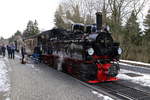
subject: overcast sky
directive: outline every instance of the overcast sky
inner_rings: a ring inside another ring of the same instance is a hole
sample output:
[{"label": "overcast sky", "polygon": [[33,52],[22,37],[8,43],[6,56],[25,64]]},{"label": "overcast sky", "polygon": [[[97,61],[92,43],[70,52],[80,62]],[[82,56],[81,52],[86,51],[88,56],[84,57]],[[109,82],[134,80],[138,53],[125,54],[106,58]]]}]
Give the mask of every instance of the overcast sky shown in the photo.
[{"label": "overcast sky", "polygon": [[[18,30],[20,30],[22,33],[24,29],[25,29],[27,24],[29,20],[33,20],[34,22],[35,18],[38,22],[40,30],[46,30],[51,29],[54,25],[54,13],[56,10],[59,4],[59,0],[0,0],[0,37],[3,36],[5,38],[7,38],[11,36]],[[146,9],[143,10],[144,14],[145,16],[148,8],[148,2],[147,5]],[[142,22],[140,21],[139,21],[140,23]],[[149,1],[150,3],[150,0],[148,0]]]},{"label": "overcast sky", "polygon": [[26,27],[27,24],[29,20],[33,20],[34,21],[36,19],[38,21],[40,30],[44,30],[51,29],[54,25],[54,21],[53,23],[54,17],[54,11],[55,13],[57,6],[58,8],[58,0],[0,0],[0,37],[3,36],[4,38],[8,38],[9,37],[13,34],[18,30],[23,31]]}]

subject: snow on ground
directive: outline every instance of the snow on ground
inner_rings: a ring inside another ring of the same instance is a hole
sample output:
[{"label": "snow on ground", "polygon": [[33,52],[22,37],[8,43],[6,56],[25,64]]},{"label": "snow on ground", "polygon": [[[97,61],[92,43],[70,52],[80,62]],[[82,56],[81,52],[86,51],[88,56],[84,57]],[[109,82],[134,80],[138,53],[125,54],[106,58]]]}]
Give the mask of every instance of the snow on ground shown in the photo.
[{"label": "snow on ground", "polygon": [[21,56],[20,56],[16,54],[15,57],[19,59],[21,59]]},{"label": "snow on ground", "polygon": [[121,65],[132,67],[138,68],[136,67],[140,68],[150,70],[150,68],[141,66],[137,66],[129,64],[123,63],[118,63]]},{"label": "snow on ground", "polygon": [[123,60],[119,60],[122,62],[126,63],[137,64],[141,65],[150,66],[150,64],[148,63],[139,62],[135,61]]},{"label": "snow on ground", "polygon": [[98,91],[92,91],[93,94],[98,95],[96,96],[100,98],[100,100],[115,100],[110,97],[97,92]]},{"label": "snow on ground", "polygon": [[8,97],[4,100],[10,100],[10,98]]},{"label": "snow on ground", "polygon": [[[137,72],[127,70],[123,69],[121,69],[119,75],[117,77],[120,79],[128,80],[134,83],[135,83],[139,84],[143,86],[147,86],[150,87],[150,74],[145,74]],[[131,73],[140,75],[142,76],[133,77],[129,77],[131,76],[126,75],[126,73]]]},{"label": "snow on ground", "polygon": [[28,64],[28,63],[24,65],[28,66],[32,68],[35,68],[34,64]]},{"label": "snow on ground", "polygon": [[10,90],[10,86],[8,76],[8,70],[6,65],[4,61],[0,60],[0,92],[8,92]]}]

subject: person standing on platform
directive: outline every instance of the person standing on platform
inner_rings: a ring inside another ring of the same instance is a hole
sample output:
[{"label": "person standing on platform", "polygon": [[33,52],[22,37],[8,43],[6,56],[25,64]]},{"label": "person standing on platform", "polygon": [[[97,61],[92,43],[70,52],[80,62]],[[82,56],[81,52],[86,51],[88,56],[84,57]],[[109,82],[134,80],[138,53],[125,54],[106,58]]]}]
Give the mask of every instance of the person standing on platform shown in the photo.
[{"label": "person standing on platform", "polygon": [[1,48],[3,57],[5,57],[5,52],[6,48],[4,44],[3,45]]},{"label": "person standing on platform", "polygon": [[2,55],[2,46],[0,44],[0,55]]},{"label": "person standing on platform", "polygon": [[10,45],[7,45],[7,46],[8,58],[11,58],[11,49]]},{"label": "person standing on platform", "polygon": [[15,57],[15,45],[13,43],[11,46],[11,58],[14,59]]},{"label": "person standing on platform", "polygon": [[21,62],[23,64],[25,64],[25,58],[24,60],[26,51],[25,49],[25,45],[24,44],[21,48],[21,53],[22,57]]},{"label": "person standing on platform", "polygon": [[9,53],[11,60],[12,58],[12,45],[9,45]]}]

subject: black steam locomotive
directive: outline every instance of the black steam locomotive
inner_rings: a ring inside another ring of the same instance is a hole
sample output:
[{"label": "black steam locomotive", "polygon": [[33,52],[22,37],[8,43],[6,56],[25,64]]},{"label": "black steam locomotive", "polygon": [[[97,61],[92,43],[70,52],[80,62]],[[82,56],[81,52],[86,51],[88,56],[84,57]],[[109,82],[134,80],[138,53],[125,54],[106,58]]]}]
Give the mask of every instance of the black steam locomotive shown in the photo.
[{"label": "black steam locomotive", "polygon": [[[72,30],[70,31],[65,30],[61,29],[54,29],[47,31],[44,32],[38,35],[31,38],[30,37],[30,41],[36,41],[37,47],[33,47],[35,48],[39,48],[39,50],[34,50],[34,53],[40,53],[43,62],[57,69],[70,74],[73,76],[90,83],[94,83],[108,81],[112,81],[117,80],[116,75],[117,75],[120,68],[118,63],[121,52],[121,50],[119,47],[119,43],[115,43],[111,35],[107,29],[108,28],[102,28],[102,14],[100,13],[95,14],[97,15],[96,19],[97,23],[96,25],[90,25],[76,24],[72,25]],[[28,39],[25,41],[29,42]],[[36,52],[40,50],[42,51],[38,52]],[[31,44],[33,43],[29,43],[27,44]]]}]

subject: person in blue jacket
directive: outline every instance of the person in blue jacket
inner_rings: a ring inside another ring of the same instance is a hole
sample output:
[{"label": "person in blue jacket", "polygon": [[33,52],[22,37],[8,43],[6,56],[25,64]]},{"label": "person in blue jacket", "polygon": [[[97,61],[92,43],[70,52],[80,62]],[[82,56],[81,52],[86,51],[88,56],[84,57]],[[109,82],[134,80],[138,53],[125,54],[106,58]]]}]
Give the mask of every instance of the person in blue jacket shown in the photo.
[{"label": "person in blue jacket", "polygon": [[15,57],[15,45],[13,44],[11,44],[10,49],[11,49],[10,52],[11,55],[11,59],[14,59]]},{"label": "person in blue jacket", "polygon": [[7,46],[8,58],[11,58],[11,48],[9,43]]}]

